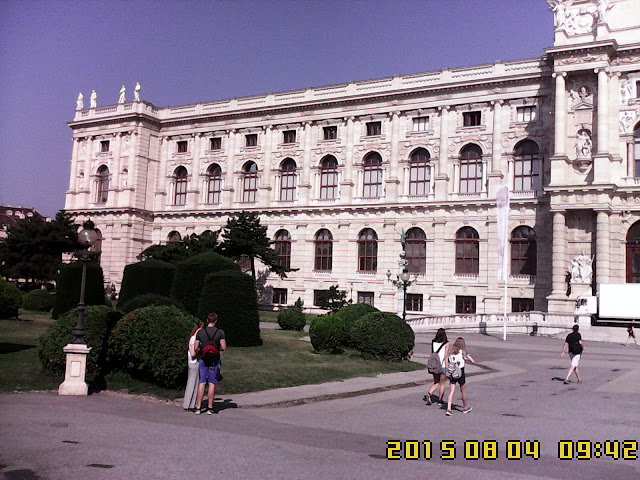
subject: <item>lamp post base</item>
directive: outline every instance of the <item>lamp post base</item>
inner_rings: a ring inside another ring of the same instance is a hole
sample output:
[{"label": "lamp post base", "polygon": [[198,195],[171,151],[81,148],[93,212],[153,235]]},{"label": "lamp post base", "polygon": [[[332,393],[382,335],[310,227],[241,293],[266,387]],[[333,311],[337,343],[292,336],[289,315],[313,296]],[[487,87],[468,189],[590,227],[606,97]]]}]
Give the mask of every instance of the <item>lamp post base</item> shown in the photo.
[{"label": "lamp post base", "polygon": [[88,395],[88,386],[85,381],[87,356],[90,352],[91,348],[84,344],[69,344],[62,349],[66,354],[66,362],[65,381],[59,386],[58,395],[75,396],[84,396]]}]

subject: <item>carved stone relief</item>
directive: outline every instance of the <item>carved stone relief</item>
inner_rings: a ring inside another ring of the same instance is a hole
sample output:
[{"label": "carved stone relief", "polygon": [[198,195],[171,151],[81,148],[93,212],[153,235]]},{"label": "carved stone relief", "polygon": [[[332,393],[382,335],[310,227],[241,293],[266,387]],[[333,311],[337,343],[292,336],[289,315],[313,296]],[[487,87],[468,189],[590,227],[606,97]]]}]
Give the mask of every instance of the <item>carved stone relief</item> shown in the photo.
[{"label": "carved stone relief", "polygon": [[619,133],[622,134],[630,133],[633,120],[637,117],[637,113],[634,111],[621,111],[619,114]]}]

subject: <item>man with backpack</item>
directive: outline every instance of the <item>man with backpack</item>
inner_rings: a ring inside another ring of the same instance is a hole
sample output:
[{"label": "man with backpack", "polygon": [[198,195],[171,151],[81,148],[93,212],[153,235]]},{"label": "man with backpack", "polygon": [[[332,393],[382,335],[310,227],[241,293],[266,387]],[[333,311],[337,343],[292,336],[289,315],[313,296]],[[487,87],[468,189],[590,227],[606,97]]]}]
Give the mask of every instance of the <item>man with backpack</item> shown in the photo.
[{"label": "man with backpack", "polygon": [[205,411],[200,408],[204,393],[206,382],[209,382],[208,395],[208,408],[205,412],[209,415],[216,413],[213,408],[214,395],[221,364],[220,357],[220,351],[226,350],[226,343],[224,331],[216,327],[217,319],[217,314],[210,312],[207,316],[207,325],[198,331],[195,342],[195,351],[199,352],[197,356],[199,360],[199,381],[196,402],[195,414],[200,414]]},{"label": "man with backpack", "polygon": [[569,379],[572,373],[575,373],[578,383],[581,383],[578,366],[584,346],[579,331],[579,325],[573,325],[572,332],[567,336],[560,356],[564,358],[565,351],[568,349],[571,360],[571,365],[563,382],[565,384],[570,384]]}]

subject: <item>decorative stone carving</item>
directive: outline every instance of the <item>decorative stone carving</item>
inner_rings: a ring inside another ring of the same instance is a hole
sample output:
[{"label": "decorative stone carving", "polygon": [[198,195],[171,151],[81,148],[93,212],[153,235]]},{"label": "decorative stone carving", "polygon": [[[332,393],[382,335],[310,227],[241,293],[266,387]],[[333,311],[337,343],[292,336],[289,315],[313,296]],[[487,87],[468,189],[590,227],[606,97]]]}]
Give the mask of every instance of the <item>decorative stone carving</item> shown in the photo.
[{"label": "decorative stone carving", "polygon": [[583,84],[579,88],[570,90],[569,94],[571,101],[571,109],[582,108],[593,108],[593,95],[589,86]]},{"label": "decorative stone carving", "polygon": [[630,100],[634,98],[633,89],[633,82],[628,78],[620,81],[620,104],[625,106],[628,105]]},{"label": "decorative stone carving", "polygon": [[556,0],[558,1],[551,0],[547,0],[550,9],[554,14],[554,25],[555,29],[558,29],[564,27],[566,22],[566,5],[564,0]]},{"label": "decorative stone carving", "polygon": [[592,280],[592,259],[590,258],[581,251],[581,254],[575,257],[571,262],[570,272],[571,276],[571,283],[583,283],[590,284]]},{"label": "decorative stone carving", "polygon": [[76,110],[82,110],[84,107],[83,96],[82,92],[79,92],[76,102]]},{"label": "decorative stone carving", "polygon": [[630,128],[634,119],[636,118],[636,113],[633,111],[621,111],[619,114],[619,133],[624,134],[630,132]]},{"label": "decorative stone carving", "polygon": [[97,94],[95,90],[92,90],[90,97],[90,108],[96,108],[97,106]]},{"label": "decorative stone carving", "polygon": [[583,129],[585,128],[579,130],[577,134],[576,147],[577,159],[590,159],[592,152],[592,147],[591,132],[587,129]]},{"label": "decorative stone carving", "polygon": [[126,89],[124,85],[122,85],[121,89],[120,87],[118,102],[120,104],[125,103],[126,100],[125,99]]},{"label": "decorative stone carving", "polygon": [[134,97],[133,101],[138,102],[140,101],[140,94],[141,86],[139,82],[136,82],[136,84],[134,88]]}]

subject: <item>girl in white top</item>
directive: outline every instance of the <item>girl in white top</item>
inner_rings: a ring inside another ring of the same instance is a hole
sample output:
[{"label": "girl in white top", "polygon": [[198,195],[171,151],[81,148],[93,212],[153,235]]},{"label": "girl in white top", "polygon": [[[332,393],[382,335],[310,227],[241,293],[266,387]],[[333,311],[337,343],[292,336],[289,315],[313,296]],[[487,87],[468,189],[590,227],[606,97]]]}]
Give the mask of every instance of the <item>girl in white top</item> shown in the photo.
[{"label": "girl in white top", "polygon": [[424,398],[427,405],[431,405],[432,401],[431,397],[436,388],[439,388],[438,399],[438,404],[444,404],[443,398],[445,389],[445,372],[446,370],[449,345],[445,330],[443,328],[439,328],[432,342],[432,352],[437,352],[442,366],[441,372],[438,374],[433,374],[433,383],[430,387],[427,394]]},{"label": "girl in white top", "polygon": [[452,415],[451,407],[454,394],[456,388],[456,384],[459,384],[462,397],[463,407],[462,413],[469,413],[473,408],[467,404],[466,390],[465,365],[465,360],[475,364],[476,364],[475,360],[467,353],[464,339],[462,337],[458,337],[451,348],[449,349],[448,362],[451,363],[457,363],[461,370],[461,376],[457,379],[450,379],[450,392],[448,397],[446,415],[448,416]]},{"label": "girl in white top", "polygon": [[188,365],[188,379],[183,402],[183,408],[188,411],[194,410],[196,407],[196,402],[197,390],[199,379],[199,363],[196,357],[195,346],[196,333],[205,325],[201,322],[194,326],[189,336],[187,345],[188,349],[187,355]]}]

